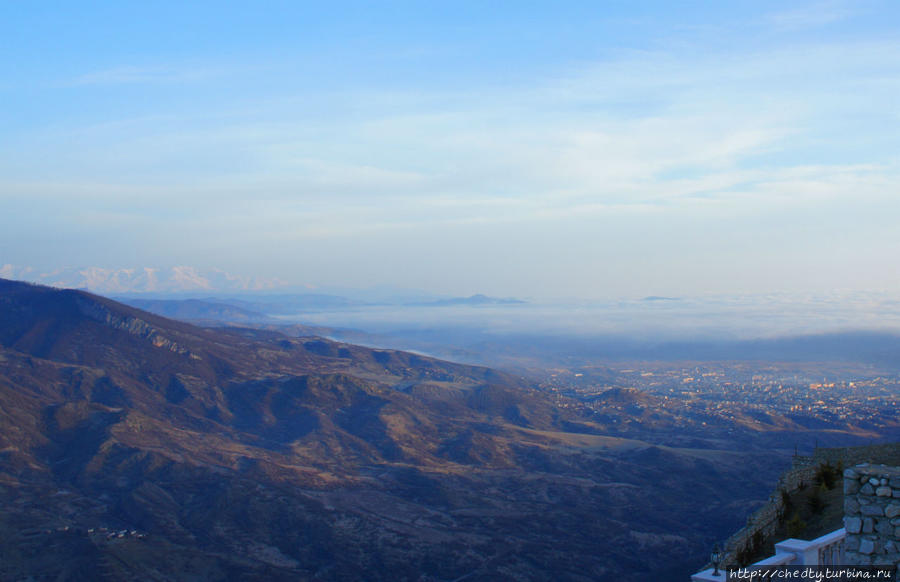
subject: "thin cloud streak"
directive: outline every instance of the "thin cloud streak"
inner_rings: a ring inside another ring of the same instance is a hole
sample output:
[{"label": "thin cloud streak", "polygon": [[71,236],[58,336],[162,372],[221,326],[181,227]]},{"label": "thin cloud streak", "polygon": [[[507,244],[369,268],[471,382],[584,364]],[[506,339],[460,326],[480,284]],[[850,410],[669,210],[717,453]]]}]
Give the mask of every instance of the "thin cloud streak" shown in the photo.
[{"label": "thin cloud streak", "polygon": [[787,32],[822,27],[845,19],[853,15],[855,11],[845,2],[834,0],[815,2],[802,7],[770,14],[768,20],[780,31]]}]

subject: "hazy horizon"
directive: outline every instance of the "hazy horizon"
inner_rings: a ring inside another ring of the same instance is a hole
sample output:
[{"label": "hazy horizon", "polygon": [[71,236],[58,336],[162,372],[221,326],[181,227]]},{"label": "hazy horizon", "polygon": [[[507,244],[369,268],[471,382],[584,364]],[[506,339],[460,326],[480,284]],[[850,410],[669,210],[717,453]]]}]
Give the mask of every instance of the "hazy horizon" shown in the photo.
[{"label": "hazy horizon", "polygon": [[527,334],[563,337],[612,337],[659,341],[698,340],[732,341],[863,331],[900,333],[900,292],[831,290],[812,293],[749,293],[733,294],[709,293],[670,297],[660,296],[588,298],[580,297],[483,297],[483,303],[458,303],[466,298],[481,294],[477,288],[463,296],[385,285],[363,287],[293,286],[281,280],[265,280],[242,277],[220,270],[205,271],[185,266],[171,270],[142,268],[112,270],[96,268],[47,271],[0,264],[0,276],[64,288],[81,288],[102,295],[123,299],[209,299],[242,306],[276,317],[284,322],[364,330],[373,333],[413,333],[443,329],[498,336]]}]

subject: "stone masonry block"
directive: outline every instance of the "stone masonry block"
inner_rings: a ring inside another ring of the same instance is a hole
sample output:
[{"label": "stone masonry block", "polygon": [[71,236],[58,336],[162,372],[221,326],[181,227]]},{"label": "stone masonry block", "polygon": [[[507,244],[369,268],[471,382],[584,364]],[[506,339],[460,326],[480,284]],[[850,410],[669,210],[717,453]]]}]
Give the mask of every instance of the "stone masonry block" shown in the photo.
[{"label": "stone masonry block", "polygon": [[861,514],[867,516],[884,516],[884,510],[882,506],[876,505],[862,505],[860,509]]},{"label": "stone masonry block", "polygon": [[868,539],[862,539],[860,542],[859,553],[869,555],[875,553],[876,549],[875,541]]}]

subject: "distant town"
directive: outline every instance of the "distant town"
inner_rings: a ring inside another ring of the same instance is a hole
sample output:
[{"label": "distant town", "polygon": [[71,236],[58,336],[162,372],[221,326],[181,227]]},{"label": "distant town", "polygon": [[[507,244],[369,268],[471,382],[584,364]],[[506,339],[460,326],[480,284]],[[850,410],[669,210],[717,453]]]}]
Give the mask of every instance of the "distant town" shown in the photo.
[{"label": "distant town", "polygon": [[784,364],[741,362],[680,365],[658,362],[644,362],[592,368],[560,369],[550,372],[541,384],[542,388],[559,394],[559,406],[580,408],[598,413],[608,413],[615,405],[602,396],[615,388],[632,388],[661,401],[656,404],[662,408],[689,412],[696,422],[700,417],[731,422],[739,415],[767,423],[779,415],[808,428],[853,428],[873,431],[878,434],[896,432],[900,426],[896,413],[900,394],[900,376],[876,371],[867,372],[859,366],[848,365],[844,368],[833,365],[825,372],[811,364]]}]

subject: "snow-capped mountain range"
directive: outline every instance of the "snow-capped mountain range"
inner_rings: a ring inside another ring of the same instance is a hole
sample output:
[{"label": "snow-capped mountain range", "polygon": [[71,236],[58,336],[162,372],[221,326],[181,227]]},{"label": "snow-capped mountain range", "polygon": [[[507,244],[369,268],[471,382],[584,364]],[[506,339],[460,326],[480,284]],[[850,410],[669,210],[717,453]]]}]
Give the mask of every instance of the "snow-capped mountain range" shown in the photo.
[{"label": "snow-capped mountain range", "polygon": [[49,271],[42,271],[33,267],[5,264],[0,267],[0,278],[20,280],[58,287],[86,289],[100,294],[119,293],[172,293],[202,291],[217,292],[260,291],[285,288],[289,284],[276,278],[246,277],[232,274],[220,269],[203,270],[189,266],[177,266],[169,268],[142,267],[117,269],[97,267],[72,268]]}]

